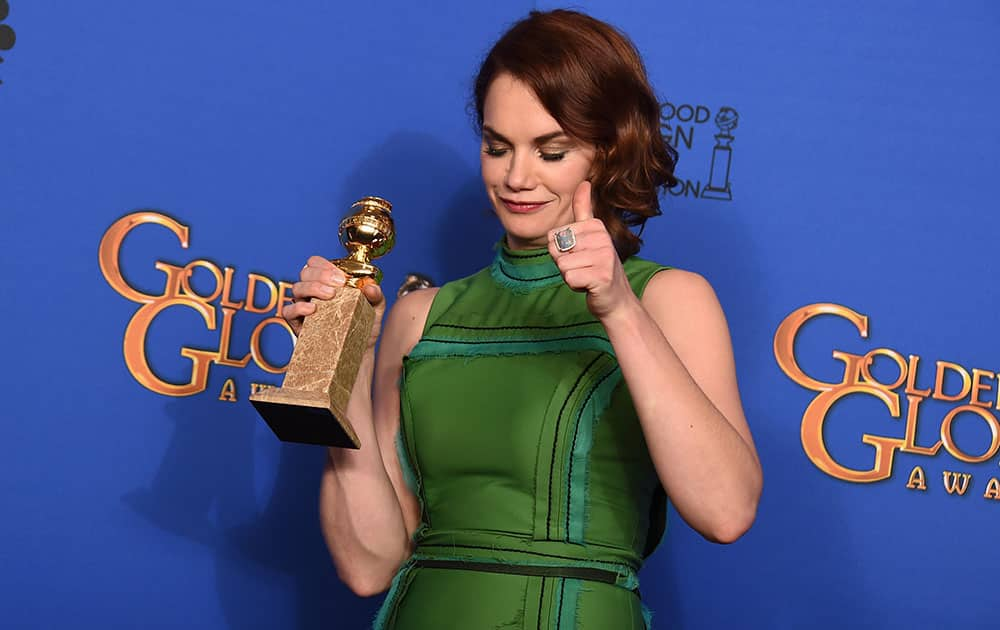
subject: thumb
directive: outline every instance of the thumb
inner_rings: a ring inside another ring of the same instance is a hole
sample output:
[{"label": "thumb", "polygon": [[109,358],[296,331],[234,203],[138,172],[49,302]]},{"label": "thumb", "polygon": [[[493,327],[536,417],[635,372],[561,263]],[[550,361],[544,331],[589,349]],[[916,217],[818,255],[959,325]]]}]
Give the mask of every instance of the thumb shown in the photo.
[{"label": "thumb", "polygon": [[383,305],[385,301],[384,295],[379,285],[372,278],[365,278],[358,282],[358,287],[372,306],[377,308]]},{"label": "thumb", "polygon": [[585,180],[577,188],[574,193],[572,205],[575,222],[582,222],[594,218],[592,199],[592,186],[590,182]]}]

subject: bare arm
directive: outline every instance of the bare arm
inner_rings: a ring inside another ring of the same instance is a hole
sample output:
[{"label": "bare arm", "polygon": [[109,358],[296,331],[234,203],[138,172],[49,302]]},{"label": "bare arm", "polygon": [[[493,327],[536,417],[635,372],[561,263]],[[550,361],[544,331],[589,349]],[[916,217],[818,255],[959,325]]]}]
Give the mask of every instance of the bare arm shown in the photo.
[{"label": "bare arm", "polygon": [[732,542],[741,536],[753,523],[762,486],[761,468],[741,405],[727,324],[711,286],[698,274],[673,269],[655,274],[641,300],[628,300],[603,320],[634,402],[652,459],[665,490],[682,517],[705,537],[718,542]]},{"label": "bare arm", "polygon": [[[399,380],[403,357],[419,339],[435,290],[416,291],[398,300],[386,319],[377,360],[373,346],[379,331],[384,300],[378,286],[370,285],[363,290],[377,312],[371,341],[362,362],[347,412],[362,445],[359,450],[330,448],[321,481],[319,507],[321,527],[339,576],[357,594],[367,596],[385,591],[398,567],[411,555],[411,537],[419,522],[419,504],[405,484],[395,447],[395,439],[399,424]],[[313,257],[293,290],[297,297],[330,297],[321,287],[343,287],[343,275],[324,259]],[[293,323],[314,310],[309,302],[298,302],[287,307],[285,317]]]},{"label": "bare arm", "polygon": [[575,236],[574,245],[561,252],[555,245],[555,229],[549,235],[549,248],[569,288],[587,293],[587,307],[604,325],[632,396],[652,460],[662,484],[681,516],[705,537],[718,542],[734,542],[752,525],[762,486],[761,468],[739,398],[729,333],[724,316],[710,285],[699,275],[678,270],[662,271],[651,278],[641,301],[633,293],[606,226],[593,216],[590,183],[582,182],[573,199],[574,221],[569,227]]}]

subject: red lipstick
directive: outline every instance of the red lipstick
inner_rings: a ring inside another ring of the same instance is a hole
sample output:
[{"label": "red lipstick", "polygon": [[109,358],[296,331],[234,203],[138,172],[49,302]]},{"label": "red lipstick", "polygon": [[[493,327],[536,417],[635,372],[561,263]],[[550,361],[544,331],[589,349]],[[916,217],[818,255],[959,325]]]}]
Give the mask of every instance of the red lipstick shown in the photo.
[{"label": "red lipstick", "polygon": [[531,213],[536,211],[548,203],[544,201],[516,201],[503,198],[499,199],[511,213],[523,214]]}]

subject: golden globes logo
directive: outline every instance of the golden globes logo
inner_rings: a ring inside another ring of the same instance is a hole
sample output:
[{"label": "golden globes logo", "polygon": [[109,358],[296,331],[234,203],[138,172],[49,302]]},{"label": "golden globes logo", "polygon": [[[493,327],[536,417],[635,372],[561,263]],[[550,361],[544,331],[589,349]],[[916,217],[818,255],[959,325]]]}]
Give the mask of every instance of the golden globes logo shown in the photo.
[{"label": "golden globes logo", "polygon": [[[731,107],[722,107],[713,113],[706,105],[675,104],[668,101],[660,104],[660,129],[669,146],[676,151],[683,149],[690,152],[695,144],[696,129],[705,129],[698,134],[700,151],[702,155],[707,147],[705,140],[714,140],[708,158],[695,158],[703,165],[702,178],[692,179],[678,175],[678,184],[668,190],[671,195],[728,201],[733,199],[731,176],[733,153],[734,130],[739,126],[739,113]],[[714,123],[717,133],[701,127],[710,121]],[[682,164],[689,164],[685,159]]]},{"label": "golden globes logo", "polygon": [[[137,382],[151,391],[168,396],[189,396],[206,390],[211,365],[245,368],[251,361],[267,373],[282,374],[287,366],[271,364],[262,351],[262,335],[269,326],[277,326],[292,334],[288,325],[280,316],[281,308],[290,301],[291,282],[277,282],[262,274],[249,273],[238,283],[245,284],[244,299],[233,299],[233,289],[237,281],[235,268],[221,267],[208,260],[197,258],[182,267],[158,260],[153,266],[164,274],[162,290],[155,294],[145,293],[127,282],[120,267],[120,251],[127,234],[142,226],[159,226],[173,232],[184,250],[189,247],[190,228],[166,215],[152,211],[140,211],[122,217],[105,232],[99,246],[100,269],[108,284],[121,296],[140,305],[126,326],[123,341],[125,364]],[[147,351],[147,332],[156,319],[167,309],[190,309],[200,315],[207,330],[219,332],[214,350],[180,346],[179,354],[192,362],[189,375],[184,382],[170,382],[157,375],[150,364]],[[241,313],[268,315],[257,323],[249,337],[249,352],[243,357],[231,357],[234,319]],[[192,277],[197,269],[207,271],[213,281],[211,290],[200,293],[192,286]],[[232,402],[236,400],[235,382],[228,378],[218,398]],[[252,392],[270,386],[252,383]]]},{"label": "golden globes logo", "polygon": [[[821,315],[840,317],[853,324],[862,338],[868,339],[869,318],[840,304],[818,303],[803,307],[788,315],[777,329],[774,340],[774,353],[779,366],[792,381],[817,393],[802,416],[801,439],[806,456],[823,472],[838,479],[858,483],[869,483],[887,479],[892,475],[895,455],[900,452],[934,458],[942,450],[959,462],[974,464],[985,462],[995,456],[1000,448],[1000,424],[994,411],[1000,409],[1000,380],[995,372],[976,368],[969,370],[956,363],[937,360],[933,372],[933,388],[918,375],[923,358],[912,354],[905,356],[890,348],[876,348],[863,355],[833,349],[832,356],[844,365],[839,382],[826,382],[812,377],[801,368],[795,354],[795,340],[802,326],[810,320]],[[870,396],[882,402],[890,416],[897,419],[905,417],[902,436],[863,434],[861,442],[874,448],[874,455],[868,467],[859,469],[849,467],[837,461],[828,450],[824,436],[828,414],[836,403],[853,396]],[[978,452],[969,452],[957,443],[954,434],[955,420],[964,415],[978,419],[989,429],[990,443]],[[943,470],[942,477],[944,489],[950,495],[965,495],[972,482],[972,473]],[[942,418],[927,420],[921,413],[921,406],[928,398],[955,404]],[[939,423],[934,444],[917,444],[918,425],[928,421]],[[873,363],[880,357],[894,364],[895,379],[882,381],[873,376]],[[911,470],[906,486],[912,490],[927,491],[927,480],[923,467],[918,465]],[[985,485],[984,499],[1000,500],[1000,482],[995,475]],[[962,385],[947,391],[956,378]],[[929,372],[925,366],[919,374],[926,378]]]}]

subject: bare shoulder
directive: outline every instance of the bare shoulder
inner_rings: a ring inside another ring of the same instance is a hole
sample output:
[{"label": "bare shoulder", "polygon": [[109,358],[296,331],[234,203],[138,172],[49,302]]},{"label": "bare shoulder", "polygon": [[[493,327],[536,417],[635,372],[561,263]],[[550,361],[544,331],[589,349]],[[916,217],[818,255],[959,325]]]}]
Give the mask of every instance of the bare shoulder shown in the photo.
[{"label": "bare shoulder", "polygon": [[706,315],[717,312],[721,313],[721,308],[715,292],[710,283],[704,277],[697,273],[680,269],[668,269],[656,273],[649,281],[643,294],[642,303],[655,315],[672,318],[676,316],[688,319]]},{"label": "bare shoulder", "polygon": [[383,345],[388,344],[400,356],[408,353],[417,342],[422,334],[423,328],[438,288],[435,287],[413,291],[398,299],[389,310],[382,341]]},{"label": "bare shoulder", "polygon": [[730,347],[731,342],[727,321],[715,292],[710,283],[700,274],[678,269],[669,269],[657,273],[650,279],[642,298],[642,304],[671,344],[683,357],[703,353],[713,355],[718,358],[731,352]]},{"label": "bare shoulder", "polygon": [[425,319],[435,296],[439,290],[438,286],[429,288],[412,291],[397,300],[393,305],[390,311],[390,318],[394,314],[398,317],[403,317],[409,321],[413,321],[417,319]]}]

